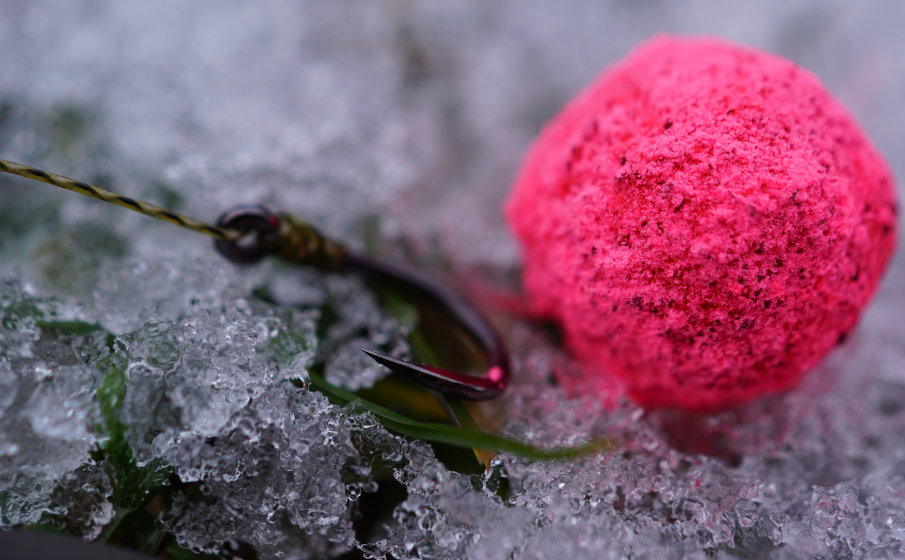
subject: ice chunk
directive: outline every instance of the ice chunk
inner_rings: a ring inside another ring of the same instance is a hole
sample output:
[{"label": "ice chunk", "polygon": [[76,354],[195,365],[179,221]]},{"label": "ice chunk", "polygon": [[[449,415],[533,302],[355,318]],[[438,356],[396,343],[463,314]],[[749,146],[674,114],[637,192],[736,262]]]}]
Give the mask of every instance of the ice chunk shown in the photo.
[{"label": "ice chunk", "polygon": [[[25,359],[10,361],[0,357],[0,461],[0,525],[13,526],[38,522],[46,514],[70,514],[73,526],[85,526],[76,532],[92,537],[109,520],[112,510],[105,487],[110,487],[102,470],[91,467],[90,452],[102,437],[94,428],[99,412],[94,397],[98,379],[92,368],[56,362],[31,362]],[[88,494],[90,506],[70,510],[66,501],[77,500],[76,495]],[[76,473],[84,468],[84,478]],[[92,471],[90,483],[86,471]]]}]

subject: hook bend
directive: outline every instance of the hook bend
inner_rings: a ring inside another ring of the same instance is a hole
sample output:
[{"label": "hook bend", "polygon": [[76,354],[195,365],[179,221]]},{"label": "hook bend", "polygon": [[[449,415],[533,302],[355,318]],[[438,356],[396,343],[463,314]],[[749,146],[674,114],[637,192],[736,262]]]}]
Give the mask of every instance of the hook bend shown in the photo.
[{"label": "hook bend", "polygon": [[391,282],[404,289],[415,292],[435,302],[474,339],[481,348],[488,363],[488,369],[483,376],[472,376],[429,365],[415,363],[371,350],[362,350],[369,356],[382,365],[444,394],[468,400],[488,400],[498,397],[505,389],[510,379],[510,368],[508,354],[501,339],[485,317],[469,302],[456,292],[419,270],[391,260],[347,252],[344,260],[346,266],[365,276],[372,276],[379,280]]},{"label": "hook bend", "polygon": [[250,233],[252,238],[241,241],[220,240],[216,244],[217,250],[230,261],[241,263],[252,263],[267,254],[279,256],[290,262],[315,266],[322,269],[338,271],[348,270],[379,281],[389,283],[410,292],[414,292],[436,303],[476,341],[483,351],[488,364],[488,369],[483,376],[468,375],[429,365],[419,364],[372,350],[362,350],[370,357],[380,364],[443,394],[467,400],[488,400],[499,396],[505,389],[510,379],[510,366],[508,354],[501,339],[485,317],[469,302],[459,294],[418,269],[393,260],[361,254],[349,250],[342,245],[325,237],[309,225],[293,216],[275,214],[262,206],[248,205],[238,207],[223,214],[218,222],[220,228],[230,228]]}]

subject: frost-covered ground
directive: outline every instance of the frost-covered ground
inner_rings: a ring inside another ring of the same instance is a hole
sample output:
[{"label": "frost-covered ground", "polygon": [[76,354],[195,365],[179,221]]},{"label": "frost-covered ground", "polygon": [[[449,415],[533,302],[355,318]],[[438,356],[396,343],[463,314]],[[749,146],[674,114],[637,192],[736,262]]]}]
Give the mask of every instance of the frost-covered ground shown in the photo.
[{"label": "frost-covered ground", "polygon": [[[591,399],[569,398],[551,381],[553,368],[572,368],[546,332],[516,319],[502,321],[518,367],[509,396],[491,407],[507,433],[547,445],[608,433],[621,436],[616,452],[567,463],[529,463],[503,454],[487,476],[451,472],[427,444],[393,436],[368,416],[343,410],[290,382],[322,362],[330,379],[356,389],[382,374],[357,351],[363,346],[406,352],[405,333],[359,281],[273,266],[238,270],[220,259],[204,238],[36,183],[3,177],[0,218],[0,527],[47,522],[93,539],[119,520],[116,516],[165,484],[167,498],[148,506],[153,525],[190,549],[273,558],[316,558],[358,550],[368,556],[403,558],[902,558],[905,554],[905,346],[900,318],[905,307],[905,264],[898,258],[854,337],[793,392],[717,416],[695,417],[643,412],[625,401],[604,412]],[[354,244],[409,255],[424,266],[514,289],[519,256],[498,211],[523,152],[546,118],[607,64],[656,31],[717,34],[785,55],[817,73],[860,120],[900,177],[905,177],[905,40],[902,2],[708,2],[378,1],[154,2],[0,0],[0,156],[90,181],[209,220],[236,202],[261,202],[296,213]],[[385,496],[380,485],[403,488],[392,514],[361,530],[367,496]],[[111,454],[126,442],[138,461],[129,473],[105,470],[99,447]],[[98,323],[113,336],[47,327],[64,319]],[[296,306],[269,305],[251,294],[263,285]]]}]

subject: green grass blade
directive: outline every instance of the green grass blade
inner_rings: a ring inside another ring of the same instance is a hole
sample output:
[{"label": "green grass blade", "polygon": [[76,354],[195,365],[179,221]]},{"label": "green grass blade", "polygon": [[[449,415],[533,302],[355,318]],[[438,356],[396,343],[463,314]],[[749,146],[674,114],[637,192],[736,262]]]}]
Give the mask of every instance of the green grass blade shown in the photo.
[{"label": "green grass blade", "polygon": [[311,386],[325,394],[336,404],[353,404],[361,407],[377,416],[383,426],[390,430],[415,438],[473,449],[488,449],[516,454],[521,457],[534,460],[557,460],[570,459],[605,451],[612,447],[612,440],[608,438],[595,439],[582,445],[571,447],[541,448],[509,437],[437,423],[416,421],[331,384],[317,375],[311,375],[310,380]]}]

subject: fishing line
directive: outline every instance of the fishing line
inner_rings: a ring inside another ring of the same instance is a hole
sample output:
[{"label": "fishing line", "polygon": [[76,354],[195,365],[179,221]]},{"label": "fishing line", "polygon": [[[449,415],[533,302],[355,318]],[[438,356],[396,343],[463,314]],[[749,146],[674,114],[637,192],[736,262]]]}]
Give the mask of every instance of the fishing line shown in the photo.
[{"label": "fishing line", "polygon": [[55,186],[115,205],[221,240],[236,241],[242,237],[244,232],[215,226],[159,207],[155,205],[118,194],[90,184],[60,175],[6,160],[0,159],[0,171],[27,178]]}]

